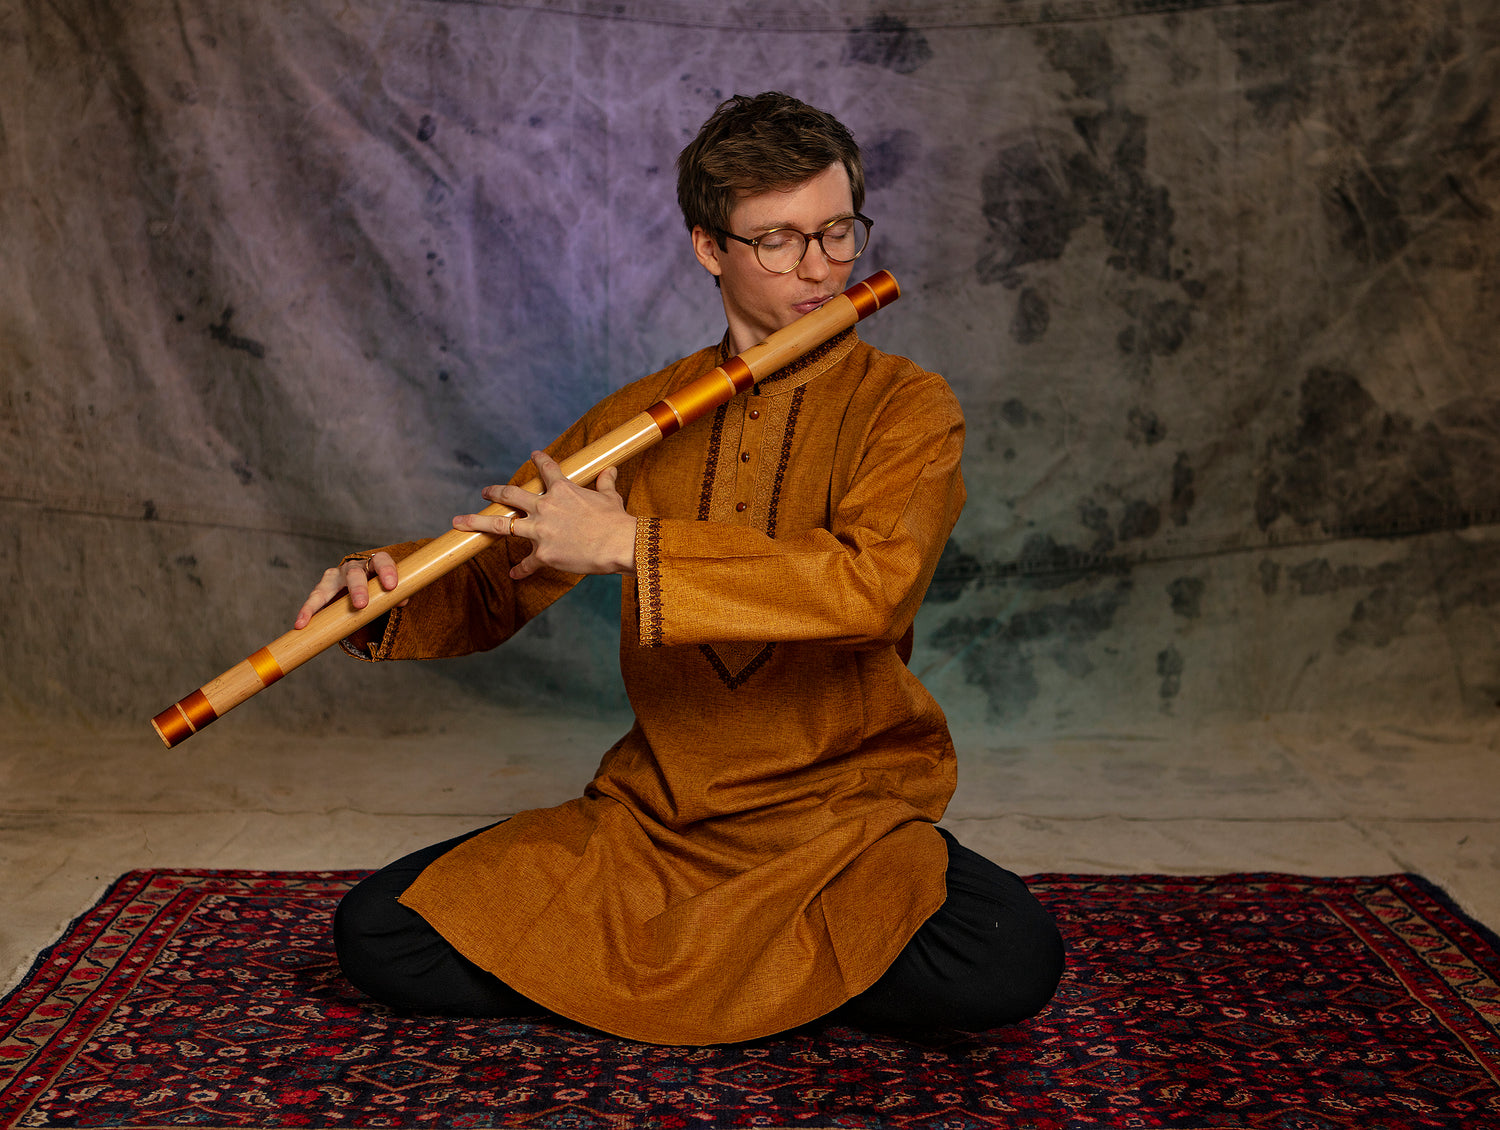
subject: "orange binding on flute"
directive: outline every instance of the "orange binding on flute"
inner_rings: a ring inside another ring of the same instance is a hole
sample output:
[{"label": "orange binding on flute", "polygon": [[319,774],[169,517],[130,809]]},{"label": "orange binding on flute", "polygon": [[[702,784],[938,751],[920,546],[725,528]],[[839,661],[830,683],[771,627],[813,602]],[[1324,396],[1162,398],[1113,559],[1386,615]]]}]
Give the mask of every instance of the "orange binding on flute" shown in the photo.
[{"label": "orange binding on flute", "polygon": [[[560,463],[565,478],[585,486],[608,468],[616,466],[719,406],[899,297],[899,287],[889,271],[880,271],[651,407]],[[341,640],[498,540],[498,535],[450,530],[398,562],[399,582],[390,592],[372,585],[365,609],[355,609],[346,596],[321,609],[303,629],[290,631],[153,718],[152,726],[170,749],[301,664]],[[488,516],[516,516],[521,512],[497,502],[479,513]],[[541,479],[534,479],[523,488],[537,494],[542,488]]]}]

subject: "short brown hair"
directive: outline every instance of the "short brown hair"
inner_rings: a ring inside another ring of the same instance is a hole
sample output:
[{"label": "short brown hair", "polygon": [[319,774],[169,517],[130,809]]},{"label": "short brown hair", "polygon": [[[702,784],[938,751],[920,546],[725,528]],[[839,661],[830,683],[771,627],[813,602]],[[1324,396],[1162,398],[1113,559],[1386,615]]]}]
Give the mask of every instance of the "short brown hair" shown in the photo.
[{"label": "short brown hair", "polygon": [[834,164],[842,163],[848,173],[856,212],[864,205],[864,176],[859,150],[849,130],[833,116],[781,92],[768,92],[752,97],[737,95],[721,103],[677,159],[679,202],[688,231],[700,226],[715,235],[722,249],[732,207],[738,195],[788,189],[813,178]]}]

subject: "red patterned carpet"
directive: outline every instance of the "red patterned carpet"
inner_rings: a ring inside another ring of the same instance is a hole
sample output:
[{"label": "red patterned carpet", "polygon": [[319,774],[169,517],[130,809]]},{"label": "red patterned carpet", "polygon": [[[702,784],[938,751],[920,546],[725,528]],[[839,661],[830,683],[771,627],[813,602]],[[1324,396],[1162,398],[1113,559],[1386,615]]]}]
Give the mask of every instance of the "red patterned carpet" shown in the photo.
[{"label": "red patterned carpet", "polygon": [[622,1041],[564,1023],[504,1023],[400,1017],[367,1005],[338,975],[328,934],[335,903],[358,874],[155,871],[127,874],[44,955],[19,988],[0,1003],[0,1127],[527,1127],[550,1130],[752,1127],[951,1130],[1129,1127],[1408,1130],[1421,1127],[1500,1128],[1500,951],[1496,937],[1460,914],[1442,893],[1417,877],[1318,879],[1279,875],[1200,877],[1045,875],[1032,882],[1064,926],[1071,966],[1056,1000],[1043,1017],[1013,1029],[913,1042],[827,1025],[730,1048],[667,1048]]}]

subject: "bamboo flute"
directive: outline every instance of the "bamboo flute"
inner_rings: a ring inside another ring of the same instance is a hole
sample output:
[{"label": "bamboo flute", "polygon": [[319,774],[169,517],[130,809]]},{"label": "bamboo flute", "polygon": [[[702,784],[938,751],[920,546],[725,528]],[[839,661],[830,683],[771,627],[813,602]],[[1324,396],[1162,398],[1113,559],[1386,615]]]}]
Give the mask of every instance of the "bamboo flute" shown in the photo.
[{"label": "bamboo flute", "polygon": [[[672,394],[559,463],[566,479],[587,486],[601,473],[641,452],[900,297],[899,285],[889,271],[880,271]],[[337,643],[498,540],[500,536],[451,529],[398,562],[399,583],[390,592],[372,584],[366,608],[355,609],[346,594],[318,611],[303,629],[289,631],[153,718],[152,725],[167,748],[173,747],[320,652]],[[519,510],[496,502],[478,513],[488,516],[518,516]],[[523,488],[537,494],[544,486],[538,477]]]}]

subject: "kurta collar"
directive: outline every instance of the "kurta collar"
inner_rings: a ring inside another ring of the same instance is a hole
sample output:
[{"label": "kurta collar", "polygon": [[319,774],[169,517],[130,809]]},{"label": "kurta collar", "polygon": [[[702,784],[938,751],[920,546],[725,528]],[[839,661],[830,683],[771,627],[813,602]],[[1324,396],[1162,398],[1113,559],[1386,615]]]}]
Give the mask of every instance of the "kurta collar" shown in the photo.
[{"label": "kurta collar", "polygon": [[[856,330],[851,326],[781,369],[757,382],[752,391],[753,395],[778,396],[795,391],[845,358],[859,341]],[[730,358],[728,330],[719,346],[718,364],[722,364]]]}]

